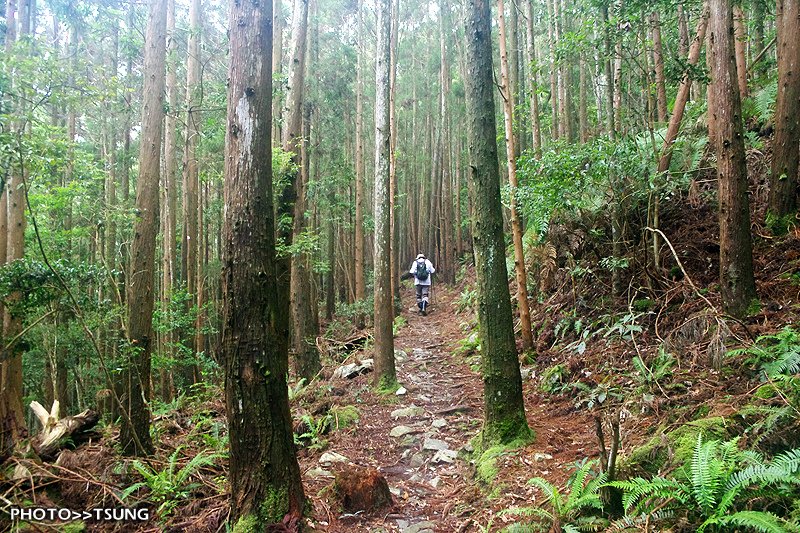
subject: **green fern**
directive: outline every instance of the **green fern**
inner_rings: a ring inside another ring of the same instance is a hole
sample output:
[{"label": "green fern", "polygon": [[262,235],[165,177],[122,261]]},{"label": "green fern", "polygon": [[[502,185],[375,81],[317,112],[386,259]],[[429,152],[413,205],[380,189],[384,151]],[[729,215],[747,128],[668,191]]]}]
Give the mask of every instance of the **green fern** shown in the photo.
[{"label": "green fern", "polygon": [[543,507],[533,507],[511,508],[500,513],[505,515],[510,514],[534,519],[536,524],[544,529],[553,528],[568,532],[602,531],[609,523],[598,515],[603,506],[599,490],[606,484],[606,473],[596,474],[591,470],[596,462],[588,461],[578,466],[570,479],[565,491],[541,477],[530,479],[528,484],[537,488],[544,494]]},{"label": "green fern", "polygon": [[733,528],[771,532],[795,531],[796,525],[765,511],[755,511],[740,507],[758,498],[764,502],[777,501],[792,494],[783,487],[800,485],[800,449],[792,450],[776,457],[770,462],[766,462],[760,454],[749,451],[741,451],[738,447],[738,438],[725,442],[714,440],[703,442],[702,437],[698,436],[685,481],[660,477],[649,480],[639,478],[609,483],[624,491],[623,502],[628,516],[649,517],[657,522],[656,512],[683,512],[688,520],[697,526],[697,531],[729,531]]},{"label": "green fern", "polygon": [[123,501],[130,497],[133,493],[145,488],[149,489],[150,493],[147,499],[160,506],[157,512],[162,518],[170,514],[179,503],[187,498],[193,490],[199,487],[199,483],[189,483],[191,476],[198,472],[202,467],[214,464],[216,460],[222,458],[220,454],[206,454],[202,452],[192,458],[182,467],[178,469],[180,452],[184,447],[178,447],[169,457],[167,468],[163,470],[157,470],[152,466],[135,459],[130,465],[145,480],[133,484],[121,492],[120,497]]},{"label": "green fern", "polygon": [[771,379],[786,375],[790,375],[800,373],[800,333],[788,326],[778,333],[758,337],[753,345],[748,347],[731,351],[730,355],[736,355],[745,354],[750,356],[748,362],[759,365],[761,370]]}]

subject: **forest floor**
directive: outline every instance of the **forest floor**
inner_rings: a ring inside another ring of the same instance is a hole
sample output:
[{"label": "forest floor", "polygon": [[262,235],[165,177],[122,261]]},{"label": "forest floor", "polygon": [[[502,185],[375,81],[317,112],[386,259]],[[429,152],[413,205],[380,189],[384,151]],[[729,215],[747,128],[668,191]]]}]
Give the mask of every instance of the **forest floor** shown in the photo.
[{"label": "forest floor", "polygon": [[478,480],[473,463],[469,458],[472,448],[470,441],[479,431],[482,419],[483,387],[479,369],[470,366],[468,359],[458,354],[464,323],[473,317],[457,314],[455,301],[459,293],[454,288],[438,287],[429,316],[419,316],[416,311],[413,292],[405,288],[402,315],[408,321],[395,338],[398,380],[407,392],[402,395],[383,396],[370,391],[370,374],[361,375],[349,382],[337,403],[356,405],[362,415],[357,425],[330,434],[325,452],[336,452],[353,464],[376,468],[387,480],[395,502],[388,510],[369,516],[345,514],[331,507],[327,489],[333,478],[331,471],[343,466],[319,464],[322,453],[300,452],[306,492],[314,506],[312,523],[316,529],[327,531],[399,531],[409,533],[428,531],[476,531],[501,525],[506,517],[497,518],[497,511],[517,505],[531,505],[534,490],[525,484],[531,477],[544,476],[560,485],[566,480],[576,459],[591,455],[595,446],[594,423],[588,415],[573,412],[570,399],[563,399],[563,406],[541,401],[530,379],[525,380],[527,420],[537,436],[535,441],[523,449],[509,450],[497,458],[497,474],[490,487]]}]

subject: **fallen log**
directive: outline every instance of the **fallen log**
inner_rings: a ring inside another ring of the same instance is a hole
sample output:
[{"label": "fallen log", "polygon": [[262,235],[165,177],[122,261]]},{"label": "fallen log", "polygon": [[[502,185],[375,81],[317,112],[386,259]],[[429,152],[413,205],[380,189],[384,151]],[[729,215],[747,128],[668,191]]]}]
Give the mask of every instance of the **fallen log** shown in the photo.
[{"label": "fallen log", "polygon": [[88,409],[74,416],[69,416],[59,419],[59,402],[55,401],[49,413],[39,402],[33,401],[30,406],[42,426],[42,431],[32,439],[31,443],[35,452],[44,460],[53,460],[61,450],[67,447],[75,448],[93,438],[99,438],[100,434],[92,430],[101,417],[96,411]]}]

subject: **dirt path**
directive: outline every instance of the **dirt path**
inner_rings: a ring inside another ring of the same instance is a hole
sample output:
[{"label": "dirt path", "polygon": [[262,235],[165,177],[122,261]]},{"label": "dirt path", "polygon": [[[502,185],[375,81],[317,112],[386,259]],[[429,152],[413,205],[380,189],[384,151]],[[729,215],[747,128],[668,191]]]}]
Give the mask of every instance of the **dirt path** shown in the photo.
[{"label": "dirt path", "polygon": [[[468,531],[479,530],[495,520],[496,511],[509,506],[529,504],[532,495],[525,483],[532,476],[550,474],[561,455],[569,463],[586,439],[587,421],[565,413],[561,421],[557,410],[538,402],[538,394],[529,390],[526,395],[530,423],[540,437],[527,449],[509,453],[498,459],[500,470],[495,486],[502,488],[498,491],[481,490],[473,475],[474,467],[458,455],[481,428],[483,395],[480,374],[470,367],[462,356],[454,355],[459,340],[465,336],[459,325],[471,317],[456,315],[453,302],[458,293],[446,288],[437,288],[436,298],[427,317],[418,316],[411,308],[415,306],[413,294],[404,294],[404,316],[408,321],[395,339],[398,379],[406,394],[382,397],[371,392],[369,387],[370,373],[345,382],[339,403],[356,405],[362,416],[356,427],[333,432],[325,452],[339,454],[343,463],[327,462],[325,454],[308,453],[301,457],[306,492],[314,503],[315,526],[322,531],[400,531],[406,533]],[[329,506],[324,488],[331,485],[331,472],[349,463],[376,468],[386,477],[396,505],[380,516],[344,515]],[[565,439],[564,426],[572,427],[572,439]]]}]

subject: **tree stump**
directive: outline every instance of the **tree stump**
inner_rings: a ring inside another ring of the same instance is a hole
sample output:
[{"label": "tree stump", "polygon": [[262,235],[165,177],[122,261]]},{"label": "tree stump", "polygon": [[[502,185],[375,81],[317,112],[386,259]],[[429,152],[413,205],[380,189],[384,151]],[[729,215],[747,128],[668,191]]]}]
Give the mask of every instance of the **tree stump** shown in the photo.
[{"label": "tree stump", "polygon": [[392,497],[386,480],[375,468],[365,468],[349,465],[346,470],[336,472],[334,483],[334,492],[344,512],[353,513],[361,511],[370,512],[379,510],[392,504]]}]

